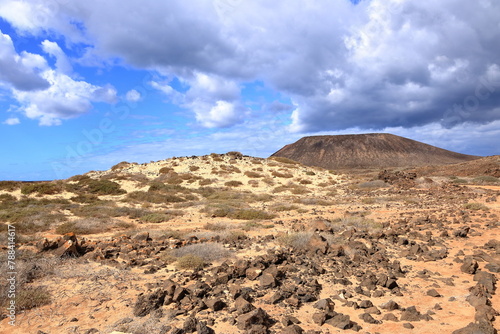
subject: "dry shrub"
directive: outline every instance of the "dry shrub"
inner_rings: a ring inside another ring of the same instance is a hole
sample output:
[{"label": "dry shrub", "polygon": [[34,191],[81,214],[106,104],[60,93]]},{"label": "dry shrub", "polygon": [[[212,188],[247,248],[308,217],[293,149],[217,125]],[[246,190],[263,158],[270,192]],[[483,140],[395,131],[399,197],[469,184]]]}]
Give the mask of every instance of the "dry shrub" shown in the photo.
[{"label": "dry shrub", "polygon": [[251,171],[247,171],[243,174],[250,178],[262,178],[263,176],[262,174],[255,172]]},{"label": "dry shrub", "polygon": [[305,174],[309,176],[313,176],[317,174],[316,173],[312,171],[307,171]]},{"label": "dry shrub", "polygon": [[213,179],[205,179],[201,178],[203,179],[198,180],[198,184],[201,186],[204,186],[209,185],[215,182]]},{"label": "dry shrub", "polygon": [[163,167],[159,170],[159,174],[168,174],[174,172],[174,169],[170,167]]},{"label": "dry shrub", "polygon": [[206,223],[203,228],[207,230],[214,231],[223,231],[228,229],[228,225],[225,223],[218,222],[216,223]]},{"label": "dry shrub", "polygon": [[259,181],[255,180],[250,180],[249,179],[248,184],[255,188],[259,186]]},{"label": "dry shrub", "polygon": [[279,236],[278,237],[278,242],[282,245],[286,247],[291,247],[295,249],[301,250],[306,248],[310,240],[313,235],[313,232],[296,232],[298,233],[283,234]]},{"label": "dry shrub", "polygon": [[291,159],[283,157],[271,157],[268,159],[273,160],[282,163],[290,164],[295,165],[301,164],[300,163]]},{"label": "dry shrub", "polygon": [[312,184],[312,181],[304,179],[301,179],[299,182],[300,184],[305,185]]},{"label": "dry shrub", "polygon": [[243,185],[243,183],[239,181],[233,180],[231,181],[229,181],[225,182],[225,186],[230,187],[237,187]]},{"label": "dry shrub", "polygon": [[50,304],[51,302],[51,294],[46,287],[42,286],[38,286],[36,287],[24,287],[17,291],[15,300],[16,302],[16,307],[20,310],[27,310]]},{"label": "dry shrub", "polygon": [[269,208],[273,211],[278,212],[290,211],[299,209],[299,207],[295,205],[280,204],[276,204]]},{"label": "dry shrub", "polygon": [[193,172],[196,171],[197,171],[201,168],[198,166],[193,165],[189,167],[189,170]]},{"label": "dry shrub", "polygon": [[104,218],[83,218],[72,221],[64,223],[60,225],[56,228],[56,233],[60,234],[64,234],[72,232],[78,235],[94,234],[107,232],[115,228],[126,229],[132,228],[134,226],[132,224],[119,220]]},{"label": "dry shrub", "polygon": [[206,243],[194,244],[175,249],[172,252],[173,255],[179,258],[189,255],[196,256],[200,258],[205,262],[209,262],[229,257],[231,254],[231,252],[218,243],[208,242]]},{"label": "dry shrub", "polygon": [[387,188],[391,186],[382,180],[372,180],[374,181],[370,181],[364,182],[358,185],[359,188],[364,189],[372,189]]},{"label": "dry shrub", "polygon": [[114,171],[121,169],[124,169],[122,168],[129,166],[127,165],[131,164],[125,161],[123,161],[111,167],[111,170]]},{"label": "dry shrub", "polygon": [[276,171],[271,172],[272,176],[282,178],[291,178],[294,176],[290,173],[283,173]]},{"label": "dry shrub", "polygon": [[306,205],[314,205],[329,206],[334,204],[334,202],[328,201],[322,199],[314,198],[300,198],[293,201],[296,203],[298,203]]}]

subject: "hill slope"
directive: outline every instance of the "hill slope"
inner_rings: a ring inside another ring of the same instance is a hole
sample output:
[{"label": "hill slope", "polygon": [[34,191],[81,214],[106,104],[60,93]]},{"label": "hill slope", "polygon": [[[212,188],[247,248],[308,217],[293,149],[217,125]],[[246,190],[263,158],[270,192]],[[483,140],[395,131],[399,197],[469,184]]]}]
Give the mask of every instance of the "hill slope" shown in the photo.
[{"label": "hill slope", "polygon": [[459,163],[474,160],[481,157],[462,154],[446,150],[406,138],[390,134],[376,134],[345,135],[329,136],[315,136],[305,137],[292,144],[287,145],[271,156],[290,158],[305,165],[322,167],[328,169],[351,168],[374,168],[397,167],[410,167]]}]

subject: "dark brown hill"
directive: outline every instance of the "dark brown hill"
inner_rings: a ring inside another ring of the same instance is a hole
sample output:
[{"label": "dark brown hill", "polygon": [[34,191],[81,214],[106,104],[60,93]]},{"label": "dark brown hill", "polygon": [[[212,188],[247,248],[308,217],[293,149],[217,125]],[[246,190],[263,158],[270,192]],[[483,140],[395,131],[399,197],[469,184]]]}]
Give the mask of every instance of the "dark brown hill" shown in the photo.
[{"label": "dark brown hill", "polygon": [[328,169],[359,168],[413,167],[422,166],[452,164],[474,160],[481,157],[462,154],[446,150],[406,138],[390,134],[375,133],[371,134],[324,136],[315,136],[305,137],[292,144],[287,145],[271,156],[290,158],[305,165],[322,167]]}]

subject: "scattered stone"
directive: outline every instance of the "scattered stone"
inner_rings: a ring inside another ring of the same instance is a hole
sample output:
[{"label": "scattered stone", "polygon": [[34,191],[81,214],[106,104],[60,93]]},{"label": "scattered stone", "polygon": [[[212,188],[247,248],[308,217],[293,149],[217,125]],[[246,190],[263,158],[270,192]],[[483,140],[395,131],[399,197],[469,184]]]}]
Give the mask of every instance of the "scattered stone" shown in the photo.
[{"label": "scattered stone", "polygon": [[422,316],[421,313],[416,310],[415,306],[410,306],[412,307],[407,308],[402,312],[400,320],[403,321],[420,321]]},{"label": "scattered stone", "polygon": [[360,319],[367,323],[374,324],[379,324],[380,322],[373,318],[370,314],[366,313],[363,313],[359,315],[359,317]]},{"label": "scattered stone", "polygon": [[139,295],[137,300],[134,306],[133,312],[134,316],[143,317],[150,313],[152,311],[159,308],[163,305],[166,294],[165,290],[161,289],[157,289],[151,293],[146,295],[142,293]]},{"label": "scattered stone", "polygon": [[301,327],[295,324],[288,326],[283,329],[281,333],[282,334],[302,334],[304,331]]},{"label": "scattered stone", "polygon": [[470,274],[475,274],[478,268],[478,262],[472,258],[470,257],[466,257],[468,258],[465,258],[464,262],[460,268],[462,272]]},{"label": "scattered stone", "polygon": [[442,297],[442,295],[440,295],[436,289],[431,289],[429,290],[428,290],[426,294],[429,296],[434,297]]},{"label": "scattered stone", "polygon": [[254,325],[260,325],[267,326],[271,324],[271,320],[268,314],[261,308],[258,308],[254,310],[245,314],[241,315],[237,318],[237,327],[241,330],[246,330],[250,329]]}]

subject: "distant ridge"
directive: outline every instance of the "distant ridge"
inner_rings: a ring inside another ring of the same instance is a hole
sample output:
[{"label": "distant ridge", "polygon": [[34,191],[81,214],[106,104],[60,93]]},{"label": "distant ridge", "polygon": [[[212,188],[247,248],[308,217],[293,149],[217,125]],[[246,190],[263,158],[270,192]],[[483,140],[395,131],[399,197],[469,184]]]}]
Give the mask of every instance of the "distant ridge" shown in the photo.
[{"label": "distant ridge", "polygon": [[481,158],[481,157],[457,153],[406,138],[390,134],[380,133],[367,134],[324,136],[311,136],[302,138],[296,142],[285,146],[270,156],[288,158],[309,166],[316,166],[329,169],[364,168],[413,167],[461,163]]}]

